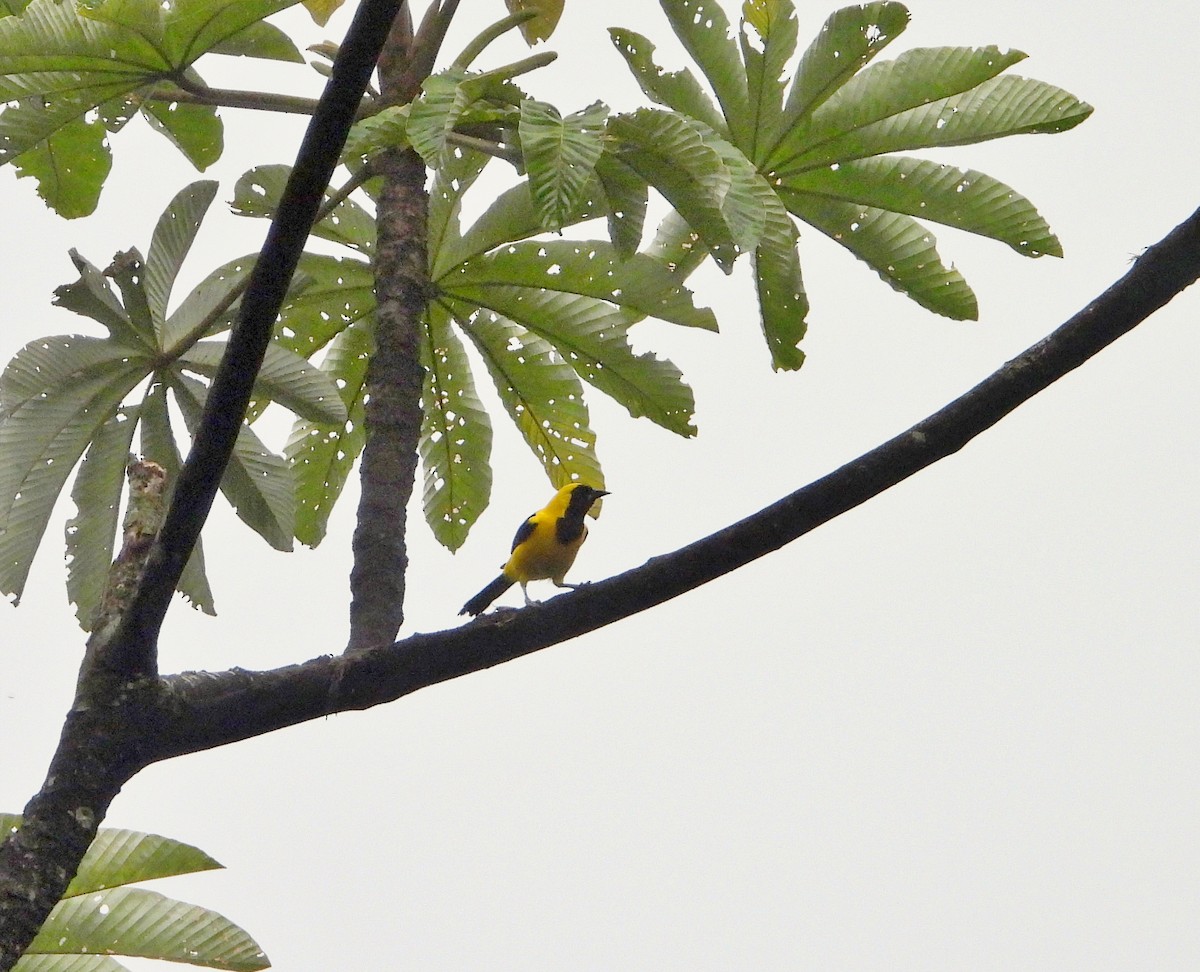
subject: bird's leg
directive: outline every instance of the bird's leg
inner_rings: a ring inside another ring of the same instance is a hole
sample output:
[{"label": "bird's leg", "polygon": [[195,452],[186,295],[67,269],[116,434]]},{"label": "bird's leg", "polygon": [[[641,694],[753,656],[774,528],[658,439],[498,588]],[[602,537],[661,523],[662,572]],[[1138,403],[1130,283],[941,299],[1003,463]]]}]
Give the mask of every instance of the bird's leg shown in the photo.
[{"label": "bird's leg", "polygon": [[521,582],[521,587],[526,607],[539,603],[540,602],[533,601],[528,595],[526,582]]}]

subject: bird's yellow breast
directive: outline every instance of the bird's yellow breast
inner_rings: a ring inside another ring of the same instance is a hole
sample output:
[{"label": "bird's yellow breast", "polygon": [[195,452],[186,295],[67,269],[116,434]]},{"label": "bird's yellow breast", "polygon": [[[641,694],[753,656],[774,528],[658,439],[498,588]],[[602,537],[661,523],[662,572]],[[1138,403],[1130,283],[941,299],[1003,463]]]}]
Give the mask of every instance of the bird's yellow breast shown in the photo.
[{"label": "bird's yellow breast", "polygon": [[587,529],[584,525],[576,538],[564,543],[558,537],[556,527],[560,515],[543,510],[529,518],[526,523],[530,529],[527,536],[517,544],[503,570],[505,576],[516,582],[549,579],[561,584],[587,534]]}]

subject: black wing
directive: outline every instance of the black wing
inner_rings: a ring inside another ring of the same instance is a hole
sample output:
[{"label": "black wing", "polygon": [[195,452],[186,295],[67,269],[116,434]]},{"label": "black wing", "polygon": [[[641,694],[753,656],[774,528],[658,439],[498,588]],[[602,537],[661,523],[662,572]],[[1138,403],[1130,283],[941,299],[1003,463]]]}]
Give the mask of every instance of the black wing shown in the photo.
[{"label": "black wing", "polygon": [[530,537],[535,528],[532,514],[520,526],[515,535],[511,545],[510,552],[515,550],[520,544]]}]

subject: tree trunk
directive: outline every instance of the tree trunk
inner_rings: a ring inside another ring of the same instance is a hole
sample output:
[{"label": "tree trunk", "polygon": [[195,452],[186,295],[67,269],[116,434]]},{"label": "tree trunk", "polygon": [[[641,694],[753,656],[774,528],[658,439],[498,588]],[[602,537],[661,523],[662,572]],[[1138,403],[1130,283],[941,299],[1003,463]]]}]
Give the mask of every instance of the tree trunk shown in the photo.
[{"label": "tree trunk", "polygon": [[[350,634],[348,652],[393,642],[402,623],[407,555],[405,536],[407,506],[415,484],[422,413],[420,401],[423,380],[419,327],[428,300],[429,286],[426,241],[428,201],[425,164],[413,151],[394,151],[377,163],[384,180],[377,208],[378,238],[375,261],[376,296],[375,349],[368,372],[365,418],[367,439],[360,465],[361,495],[353,544],[354,563],[351,574]],[[381,90],[386,103],[406,104],[415,94],[420,81],[406,76],[413,34],[406,8],[396,22],[379,63]]]}]

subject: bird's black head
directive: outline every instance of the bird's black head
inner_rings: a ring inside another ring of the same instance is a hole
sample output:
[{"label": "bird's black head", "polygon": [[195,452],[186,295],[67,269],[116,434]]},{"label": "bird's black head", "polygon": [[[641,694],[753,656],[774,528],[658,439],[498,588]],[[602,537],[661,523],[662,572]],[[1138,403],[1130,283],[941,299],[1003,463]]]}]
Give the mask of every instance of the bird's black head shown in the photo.
[{"label": "bird's black head", "polygon": [[599,490],[582,483],[574,483],[569,486],[571,490],[567,507],[567,513],[581,516],[587,513],[594,502],[604,496],[609,495],[607,491]]}]

